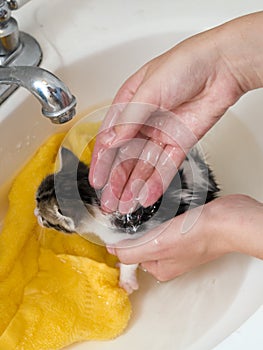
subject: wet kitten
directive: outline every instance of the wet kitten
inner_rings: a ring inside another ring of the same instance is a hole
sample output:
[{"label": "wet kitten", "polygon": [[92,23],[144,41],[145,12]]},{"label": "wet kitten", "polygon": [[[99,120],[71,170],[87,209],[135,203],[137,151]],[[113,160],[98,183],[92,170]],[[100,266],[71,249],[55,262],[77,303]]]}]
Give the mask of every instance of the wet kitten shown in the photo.
[{"label": "wet kitten", "polygon": [[[35,213],[41,226],[53,228],[69,234],[75,232],[88,237],[90,233],[94,234],[107,244],[116,243],[127,238],[137,238],[150,229],[167,220],[186,211],[190,205],[194,207],[214,199],[219,190],[211,171],[195,150],[191,151],[179,170],[166,192],[155,204],[146,208],[140,207],[132,213],[124,215],[117,212],[110,214],[106,214],[100,210],[100,201],[95,190],[90,185],[88,180],[89,168],[83,163],[69,150],[63,147],[61,151],[61,171],[46,177],[39,186],[36,195],[36,206]],[[128,265],[120,264],[120,285],[130,293],[138,287],[136,276],[137,265]]]}]

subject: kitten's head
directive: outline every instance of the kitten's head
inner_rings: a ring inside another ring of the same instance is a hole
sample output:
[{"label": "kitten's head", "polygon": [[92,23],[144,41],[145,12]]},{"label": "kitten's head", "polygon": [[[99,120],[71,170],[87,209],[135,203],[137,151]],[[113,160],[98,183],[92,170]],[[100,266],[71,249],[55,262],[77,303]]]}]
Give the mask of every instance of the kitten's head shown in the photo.
[{"label": "kitten's head", "polygon": [[60,156],[61,168],[59,172],[47,176],[41,183],[36,194],[36,207],[34,212],[37,217],[39,224],[42,226],[51,228],[68,233],[76,232],[79,224],[85,214],[88,206],[97,203],[96,194],[94,190],[88,184],[88,179],[89,169],[84,163],[80,162],[76,156],[72,152],[65,148],[62,148]]},{"label": "kitten's head", "polygon": [[62,231],[67,233],[71,233],[75,231],[75,226],[74,222],[71,217],[63,215],[59,206],[56,195],[55,191],[54,180],[54,174],[48,176],[43,180],[38,189],[36,196],[36,200],[37,204],[34,212],[38,220],[38,223],[43,227],[53,228],[57,230]]}]

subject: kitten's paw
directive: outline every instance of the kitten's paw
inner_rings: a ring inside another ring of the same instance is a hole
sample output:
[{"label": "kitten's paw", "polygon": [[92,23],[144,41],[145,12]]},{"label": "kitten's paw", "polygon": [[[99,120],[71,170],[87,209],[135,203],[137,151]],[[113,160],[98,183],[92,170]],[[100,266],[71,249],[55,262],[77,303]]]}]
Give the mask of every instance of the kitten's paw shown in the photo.
[{"label": "kitten's paw", "polygon": [[137,291],[139,287],[137,279],[136,278],[128,281],[126,281],[120,280],[119,282],[119,286],[125,290],[128,294],[132,294],[136,289]]},{"label": "kitten's paw", "polygon": [[139,287],[137,279],[137,270],[138,264],[134,264],[128,265],[120,263],[119,262],[118,266],[120,269],[120,273],[119,286],[125,290],[130,295],[133,291],[138,290]]}]

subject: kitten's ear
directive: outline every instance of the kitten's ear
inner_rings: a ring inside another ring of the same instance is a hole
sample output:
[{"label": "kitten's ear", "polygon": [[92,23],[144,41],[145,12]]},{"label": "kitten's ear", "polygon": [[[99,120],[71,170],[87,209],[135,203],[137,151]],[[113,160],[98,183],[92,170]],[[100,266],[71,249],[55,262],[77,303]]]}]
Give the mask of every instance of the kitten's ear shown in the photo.
[{"label": "kitten's ear", "polygon": [[79,160],[73,153],[73,152],[68,149],[64,147],[63,146],[60,150],[60,162],[61,166],[60,171],[66,172],[73,171],[77,169],[79,164]]}]

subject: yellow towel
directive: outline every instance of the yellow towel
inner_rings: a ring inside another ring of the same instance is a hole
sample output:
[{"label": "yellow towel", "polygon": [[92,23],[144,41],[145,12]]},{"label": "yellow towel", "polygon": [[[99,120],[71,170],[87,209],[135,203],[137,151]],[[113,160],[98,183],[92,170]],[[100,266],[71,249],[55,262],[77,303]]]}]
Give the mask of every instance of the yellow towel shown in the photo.
[{"label": "yellow towel", "polygon": [[[87,340],[102,340],[111,339],[121,334],[126,327],[131,313],[131,306],[126,292],[118,286],[118,270],[114,267],[116,262],[115,258],[108,254],[104,247],[95,245],[84,239],[76,234],[68,235],[49,229],[44,229],[39,226],[33,213],[35,205],[35,192],[42,179],[49,173],[53,172],[55,162],[58,149],[65,135],[58,134],[53,136],[43,145],[15,179],[9,195],[9,208],[0,237],[0,350],[45,350],[60,349],[72,343]],[[87,125],[84,133],[80,134],[84,127],[74,128],[66,143],[73,145],[77,141],[75,147],[85,154],[84,159],[88,164],[90,160],[91,151],[84,147],[87,142]]]}]

